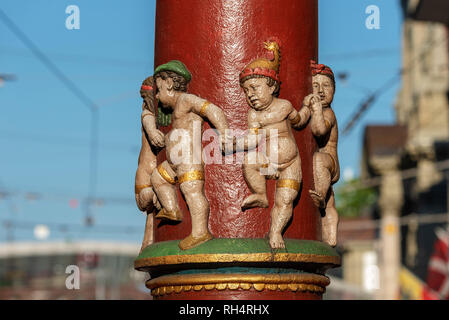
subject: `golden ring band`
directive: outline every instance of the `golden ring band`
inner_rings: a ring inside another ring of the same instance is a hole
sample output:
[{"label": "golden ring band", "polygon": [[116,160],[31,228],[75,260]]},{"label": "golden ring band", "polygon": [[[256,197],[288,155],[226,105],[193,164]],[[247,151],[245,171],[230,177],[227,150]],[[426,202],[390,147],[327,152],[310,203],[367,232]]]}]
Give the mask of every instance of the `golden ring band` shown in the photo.
[{"label": "golden ring band", "polygon": [[294,190],[299,191],[300,185],[300,184],[297,180],[289,179],[280,179],[279,181],[278,179],[276,186],[279,188],[289,188]]},{"label": "golden ring band", "polygon": [[176,184],[176,180],[170,176],[168,172],[162,167],[162,164],[157,167],[158,172],[164,180],[165,180],[169,183],[173,185]]},{"label": "golden ring band", "polygon": [[206,115],[206,111],[208,107],[210,104],[210,102],[209,101],[205,101],[202,106],[200,111],[200,115],[204,117]]},{"label": "golden ring band", "polygon": [[204,180],[204,174],[202,171],[194,170],[196,171],[192,171],[182,174],[178,179],[179,184],[181,184],[188,181],[199,180]]},{"label": "golden ring band", "polygon": [[259,133],[259,128],[251,128],[249,129],[250,133],[252,133],[256,135]]},{"label": "golden ring band", "polygon": [[139,194],[143,189],[152,187],[152,185],[151,184],[148,184],[144,185],[135,185],[135,194]]}]

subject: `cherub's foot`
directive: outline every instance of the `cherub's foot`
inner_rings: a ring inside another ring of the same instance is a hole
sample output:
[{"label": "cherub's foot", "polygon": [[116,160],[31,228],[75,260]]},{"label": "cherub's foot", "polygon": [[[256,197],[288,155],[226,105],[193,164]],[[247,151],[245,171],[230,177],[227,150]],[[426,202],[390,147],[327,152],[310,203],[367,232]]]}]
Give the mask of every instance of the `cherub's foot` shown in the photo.
[{"label": "cherub's foot", "polygon": [[253,194],[249,196],[242,202],[241,207],[244,210],[256,207],[267,208],[268,206],[268,200],[266,195],[262,194]]},{"label": "cherub's foot", "polygon": [[331,231],[323,231],[322,234],[322,241],[328,244],[329,246],[334,247],[337,245],[337,241],[336,232],[335,233]]},{"label": "cherub's foot", "polygon": [[169,211],[164,208],[162,208],[155,217],[155,218],[159,219],[163,219],[175,221],[182,221],[182,212],[178,209],[177,209],[173,211]]},{"label": "cherub's foot", "polygon": [[309,193],[315,205],[319,208],[325,208],[326,204],[325,202],[325,198],[319,193],[313,190],[309,190]]},{"label": "cherub's foot", "polygon": [[162,207],[160,203],[159,199],[158,199],[156,194],[154,194],[153,199],[153,204],[156,208],[158,211],[162,209]]},{"label": "cherub's foot", "polygon": [[148,242],[142,242],[141,248],[139,252],[139,254],[148,246],[152,244],[152,242],[150,241],[146,241]]},{"label": "cherub's foot", "polygon": [[281,249],[285,248],[285,244],[281,234],[279,233],[271,233],[270,231],[269,238],[269,243],[271,248],[274,249]]},{"label": "cherub's foot", "polygon": [[213,237],[211,233],[207,231],[206,233],[201,236],[197,238],[192,236],[191,234],[179,242],[178,247],[182,250],[190,249],[210,240],[214,238]]}]

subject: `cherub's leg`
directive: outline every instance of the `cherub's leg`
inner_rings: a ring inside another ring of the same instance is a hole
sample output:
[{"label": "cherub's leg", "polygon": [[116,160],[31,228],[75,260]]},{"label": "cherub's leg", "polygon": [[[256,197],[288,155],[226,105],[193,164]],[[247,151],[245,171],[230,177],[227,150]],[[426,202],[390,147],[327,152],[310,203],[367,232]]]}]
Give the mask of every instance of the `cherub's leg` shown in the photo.
[{"label": "cherub's leg", "polygon": [[293,207],[293,203],[298,193],[302,179],[300,159],[299,154],[294,162],[280,173],[276,186],[275,201],[271,214],[271,223],[269,235],[269,241],[271,248],[284,248],[285,246],[282,236],[282,232],[292,215]]},{"label": "cherub's leg", "polygon": [[182,213],[179,208],[178,205],[176,190],[175,184],[176,184],[175,178],[176,176],[175,172],[173,171],[167,161],[165,161],[156,168],[152,174],[151,181],[153,185],[154,190],[160,202],[162,209],[156,216],[156,218],[173,220],[176,221],[182,221]]},{"label": "cherub's leg", "polygon": [[333,169],[334,164],[332,159],[330,155],[326,153],[320,152],[315,152],[313,159],[313,163],[314,185],[315,189],[309,191],[311,197],[316,206],[320,208],[325,208],[326,204],[325,200],[331,183],[331,172]]},{"label": "cherub's leg", "polygon": [[337,243],[337,229],[339,220],[338,213],[335,207],[334,193],[331,186],[331,192],[325,211],[325,216],[321,218],[322,230],[322,241],[328,243],[330,246],[335,247]]},{"label": "cherub's leg", "polygon": [[150,145],[146,135],[142,127],[142,144],[139,156],[135,180],[135,196],[137,205],[140,210],[146,212],[146,222],[144,236],[142,243],[141,250],[154,242],[153,232],[154,204],[158,205],[157,201],[155,201],[156,197],[151,182],[151,175],[157,165],[157,159]]},{"label": "cherub's leg", "polygon": [[153,199],[155,194],[152,186],[148,185],[140,191],[135,193],[136,202],[139,209],[142,211],[150,212],[153,211],[154,206]]},{"label": "cherub's leg", "polygon": [[147,213],[146,223],[145,228],[144,237],[140,251],[141,252],[148,246],[154,242],[153,223],[154,223],[153,214],[154,213]]},{"label": "cherub's leg", "polygon": [[242,209],[244,210],[255,207],[268,208],[268,199],[266,193],[266,180],[265,176],[260,173],[261,164],[255,163],[251,163],[251,157],[247,153],[245,156],[244,163],[242,169],[244,178],[249,188],[253,194],[244,199],[241,205]]},{"label": "cherub's leg", "polygon": [[151,175],[157,165],[157,160],[156,156],[150,146],[145,134],[142,129],[142,144],[139,156],[138,165],[136,172],[135,181],[135,196],[137,205],[140,210],[150,212],[153,210],[153,201],[154,193],[151,182]]},{"label": "cherub's leg", "polygon": [[202,166],[185,166],[181,165],[178,169],[180,188],[185,198],[191,216],[192,228],[191,234],[179,243],[179,247],[183,250],[192,248],[213,238],[213,237],[208,228],[209,204],[204,192],[204,173]]}]

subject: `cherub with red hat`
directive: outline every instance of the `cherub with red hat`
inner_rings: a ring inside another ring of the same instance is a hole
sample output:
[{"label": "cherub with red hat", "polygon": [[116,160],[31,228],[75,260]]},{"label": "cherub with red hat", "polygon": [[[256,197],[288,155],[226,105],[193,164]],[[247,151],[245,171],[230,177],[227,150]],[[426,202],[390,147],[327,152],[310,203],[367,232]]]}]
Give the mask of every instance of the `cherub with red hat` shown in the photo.
[{"label": "cherub with red hat", "polygon": [[142,250],[153,242],[153,214],[154,208],[160,209],[160,205],[155,194],[151,180],[151,176],[157,164],[156,152],[165,146],[164,135],[161,131],[157,129],[156,120],[155,95],[155,86],[153,77],[151,76],[144,80],[140,89],[140,93],[143,100],[141,118],[141,125],[142,140],[138,161],[138,167],[136,171],[135,182],[135,197],[138,208],[142,211],[147,213],[147,217],[145,231],[141,249]]},{"label": "cherub with red hat", "polygon": [[279,71],[280,59],[280,49],[277,41],[267,41],[264,47],[273,55],[272,59],[261,58],[253,61],[246,66],[240,74],[240,84],[245,94],[247,102],[250,107],[248,114],[248,123],[249,133],[243,139],[237,140],[237,151],[246,151],[243,167],[243,174],[252,194],[245,198],[241,205],[243,210],[255,207],[268,207],[268,201],[266,191],[266,179],[277,179],[274,205],[271,211],[271,223],[268,236],[270,247],[274,249],[286,247],[281,233],[292,216],[293,208],[293,202],[297,196],[302,180],[300,155],[292,131],[290,121],[296,117],[297,112],[289,101],[278,98],[280,87]]},{"label": "cherub with red hat", "polygon": [[310,127],[319,148],[313,157],[314,190],[309,190],[309,193],[316,206],[324,210],[325,215],[322,218],[322,240],[332,246],[336,246],[337,238],[338,215],[335,205],[334,193],[332,186],[339,180],[340,172],[337,150],[338,138],[338,129],[336,117],[331,107],[335,91],[335,80],[334,75],[330,67],[322,64],[318,64],[312,60],[310,65],[312,76],[312,93],[304,98],[303,107],[300,111],[297,117],[292,123],[294,128],[301,128],[310,123]]}]

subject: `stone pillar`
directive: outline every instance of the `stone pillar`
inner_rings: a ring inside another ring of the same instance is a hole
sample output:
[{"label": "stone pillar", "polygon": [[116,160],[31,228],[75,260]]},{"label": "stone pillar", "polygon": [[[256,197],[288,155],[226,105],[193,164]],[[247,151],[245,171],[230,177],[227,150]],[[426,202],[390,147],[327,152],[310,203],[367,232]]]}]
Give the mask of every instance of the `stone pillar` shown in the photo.
[{"label": "stone pillar", "polygon": [[371,165],[381,176],[381,180],[379,200],[379,204],[381,212],[381,228],[380,233],[381,241],[380,250],[381,248],[380,271],[380,283],[379,298],[389,300],[398,299],[400,293],[399,282],[399,275],[401,263],[400,230],[400,216],[403,203],[403,187],[401,175],[398,169],[400,158],[397,154],[388,156],[376,156],[371,161]]},{"label": "stone pillar", "polygon": [[[236,155],[226,156],[234,163],[205,165],[206,195],[210,204],[209,227],[215,238],[192,249],[180,250],[176,244],[189,234],[191,227],[190,216],[182,196],[178,193],[179,202],[184,214],[184,220],[177,224],[155,221],[154,227],[155,243],[142,251],[135,263],[136,269],[149,272],[152,278],[147,283],[156,299],[320,299],[329,280],[324,274],[326,269],[340,264],[340,258],[332,248],[321,242],[320,216],[307,191],[313,188],[312,159],[317,146],[309,128],[294,133],[302,161],[303,184],[299,200],[295,202],[293,217],[287,226],[284,236],[287,248],[278,252],[271,251],[266,237],[269,228],[275,188],[275,180],[267,180],[267,191],[270,205],[267,209],[257,208],[242,212],[240,206],[242,201],[250,192],[243,177],[241,165],[235,163]],[[249,107],[239,83],[239,73],[252,59],[266,55],[262,42],[274,37],[280,41],[282,58],[280,68],[281,88],[279,97],[291,101],[296,109],[300,108],[303,98],[311,92],[310,59],[317,60],[318,30],[318,0],[207,0],[158,0],[156,10],[155,66],[174,59],[182,61],[192,73],[189,91],[221,107],[225,113],[231,129],[247,130],[247,115]],[[162,153],[158,157],[159,163],[166,156]]]},{"label": "stone pillar", "polygon": [[414,139],[408,144],[407,149],[411,155],[417,162],[417,190],[419,193],[428,192],[430,188],[434,185],[438,183],[443,179],[443,175],[437,168],[435,164],[436,160],[434,147],[431,139],[427,139],[426,141],[419,141],[418,139]]}]

